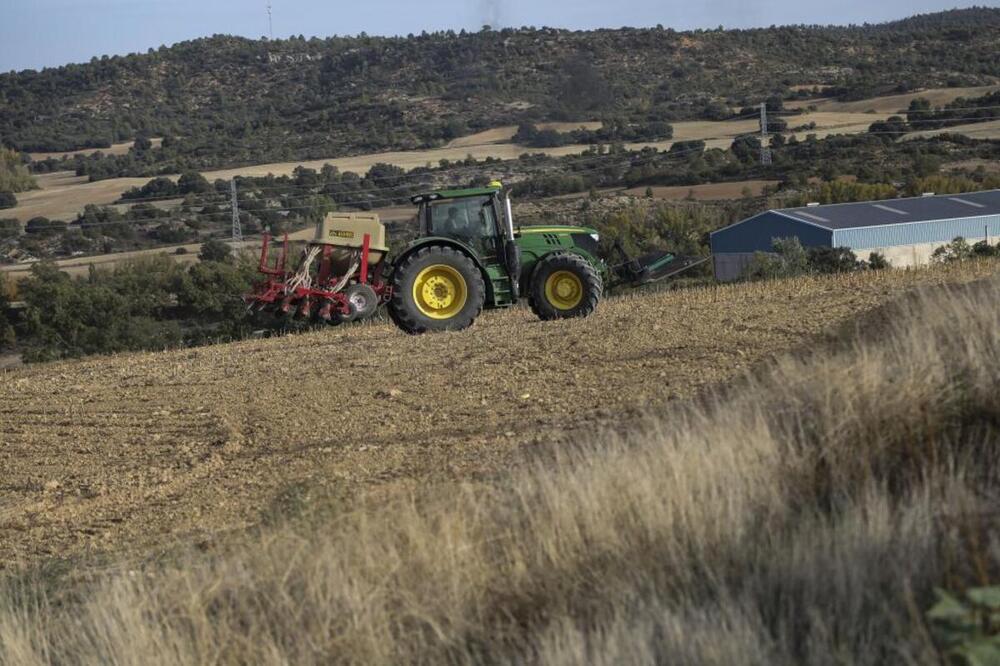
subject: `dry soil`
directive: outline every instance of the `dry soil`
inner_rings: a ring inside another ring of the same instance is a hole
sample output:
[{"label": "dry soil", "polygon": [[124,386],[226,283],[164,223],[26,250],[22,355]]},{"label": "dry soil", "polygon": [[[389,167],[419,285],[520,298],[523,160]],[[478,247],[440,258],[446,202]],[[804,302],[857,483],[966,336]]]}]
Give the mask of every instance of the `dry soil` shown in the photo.
[{"label": "dry soil", "polygon": [[384,322],[196,349],[102,357],[16,369],[0,377],[0,569],[52,556],[67,557],[111,551],[144,551],[251,525],[283,490],[303,483],[351,498],[363,493],[397,492],[431,483],[488,479],[522,462],[533,449],[626,425],[647,410],[728,381],[770,356],[820,339],[848,320],[875,308],[915,285],[968,280],[996,271],[996,264],[972,263],[960,266],[662,292],[607,299],[589,319],[541,323],[526,309],[486,313],[471,330],[410,338]]}]

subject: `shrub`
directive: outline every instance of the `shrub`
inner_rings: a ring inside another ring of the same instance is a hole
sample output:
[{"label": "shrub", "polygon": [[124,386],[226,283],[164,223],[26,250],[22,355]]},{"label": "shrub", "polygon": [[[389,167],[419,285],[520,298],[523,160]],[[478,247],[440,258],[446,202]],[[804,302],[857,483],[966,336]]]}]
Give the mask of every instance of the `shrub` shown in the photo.
[{"label": "shrub", "polygon": [[211,239],[203,244],[199,253],[199,259],[204,262],[227,262],[231,260],[232,256],[232,249],[226,242],[216,239]]},{"label": "shrub", "polygon": [[932,261],[944,263],[948,263],[970,259],[973,255],[973,249],[963,237],[957,237],[948,244],[941,246],[935,249],[931,256]]},{"label": "shrub", "polygon": [[1000,586],[968,589],[961,599],[942,590],[937,590],[938,602],[927,614],[935,638],[944,649],[945,656],[953,663],[974,666],[1000,663]]},{"label": "shrub", "polygon": [[972,247],[972,255],[979,257],[992,257],[1000,255],[1000,245],[995,246],[991,245],[986,241],[984,240],[975,243]]},{"label": "shrub", "polygon": [[12,208],[16,206],[18,202],[16,196],[11,192],[0,192],[0,209],[5,209]]},{"label": "shrub", "polygon": [[889,268],[892,266],[883,254],[876,252],[869,253],[868,264],[868,268],[872,270],[884,270]]},{"label": "shrub", "polygon": [[836,273],[849,272],[855,270],[860,266],[858,260],[852,249],[845,247],[838,247],[834,248],[822,246],[808,248],[807,253],[809,267],[814,271],[820,273]]},{"label": "shrub", "polygon": [[29,234],[34,234],[47,235],[62,232],[66,230],[66,223],[58,220],[50,220],[42,216],[31,218],[25,225],[25,232]]},{"label": "shrub", "polygon": [[757,252],[751,262],[744,271],[744,279],[771,279],[799,275],[809,272],[809,256],[797,237],[772,239],[773,253]]},{"label": "shrub", "polygon": [[0,239],[14,237],[20,235],[22,231],[22,227],[19,220],[11,218],[0,219]]}]

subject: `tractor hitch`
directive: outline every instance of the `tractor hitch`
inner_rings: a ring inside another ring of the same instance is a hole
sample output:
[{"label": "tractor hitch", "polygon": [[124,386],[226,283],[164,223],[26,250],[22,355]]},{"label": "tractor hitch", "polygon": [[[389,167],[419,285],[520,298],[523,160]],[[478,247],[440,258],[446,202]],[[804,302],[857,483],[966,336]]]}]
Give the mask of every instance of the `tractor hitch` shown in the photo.
[{"label": "tractor hitch", "polygon": [[676,255],[667,251],[656,251],[634,258],[629,256],[619,240],[615,240],[614,249],[622,258],[622,262],[611,267],[611,273],[613,277],[611,287],[626,285],[632,287],[637,287],[671,277],[684,272],[707,261],[709,257],[695,257]]}]

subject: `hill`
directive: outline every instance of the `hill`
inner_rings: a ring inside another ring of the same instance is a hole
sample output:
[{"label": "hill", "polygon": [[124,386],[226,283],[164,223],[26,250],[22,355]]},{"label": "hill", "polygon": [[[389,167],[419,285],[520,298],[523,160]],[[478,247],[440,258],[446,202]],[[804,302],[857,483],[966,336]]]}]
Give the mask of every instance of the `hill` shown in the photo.
[{"label": "hill", "polygon": [[[915,271],[798,279],[629,297],[607,302],[593,319],[531,324],[523,311],[495,313],[467,332],[416,339],[379,326],[185,351],[96,359],[14,371],[0,387],[2,411],[0,566],[13,567],[0,581],[0,662],[27,664],[69,661],[205,663],[452,662],[763,664],[826,663],[831,654],[855,664],[936,663],[939,647],[923,618],[936,586],[963,588],[998,571],[995,503],[998,327],[995,290],[994,264],[972,263]],[[949,284],[894,304],[909,287]]]},{"label": "hill", "polygon": [[[793,26],[762,29],[679,32],[664,28],[581,31],[524,28],[474,33],[445,32],[393,38],[364,36],[322,39],[254,40],[220,35],[134,55],[94,58],[90,63],[0,75],[0,138],[20,151],[68,151],[142,138],[136,150],[119,158],[124,175],[154,168],[168,171],[330,157],[366,152],[437,147],[465,134],[531,121],[608,121],[612,138],[662,133],[662,121],[731,118],[735,109],[771,97],[809,97],[809,86],[826,85],[823,94],[852,100],[922,87],[992,85],[1000,75],[994,47],[1000,37],[1000,10],[984,8],[947,12],[884,25],[843,27]],[[163,137],[162,146],[153,146],[145,137]]]}]

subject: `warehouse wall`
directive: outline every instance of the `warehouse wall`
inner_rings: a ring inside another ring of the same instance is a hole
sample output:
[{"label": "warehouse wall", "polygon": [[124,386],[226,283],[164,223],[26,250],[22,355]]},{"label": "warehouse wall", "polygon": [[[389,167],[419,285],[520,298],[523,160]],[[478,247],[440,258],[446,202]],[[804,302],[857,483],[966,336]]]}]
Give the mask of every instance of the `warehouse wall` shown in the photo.
[{"label": "warehouse wall", "polygon": [[877,252],[885,256],[892,267],[901,268],[929,264],[931,256],[935,249],[942,246],[945,242],[928,243],[882,247],[862,248],[858,249],[852,248],[859,259],[867,261],[870,253]]},{"label": "warehouse wall", "polygon": [[756,254],[751,252],[749,253],[713,253],[713,266],[715,278],[720,281],[730,281],[738,279]]},{"label": "warehouse wall", "polygon": [[994,243],[1000,236],[1000,215],[983,216],[925,222],[903,223],[882,226],[842,229],[834,232],[833,241],[834,245],[855,248],[885,248],[903,246],[920,246],[928,244],[943,245],[960,236],[972,243],[988,238]]},{"label": "warehouse wall", "polygon": [[777,238],[798,237],[803,246],[828,246],[832,243],[833,232],[771,211],[768,211],[712,233],[711,244],[713,254],[736,253],[752,253],[756,251],[772,251],[772,239]]}]

